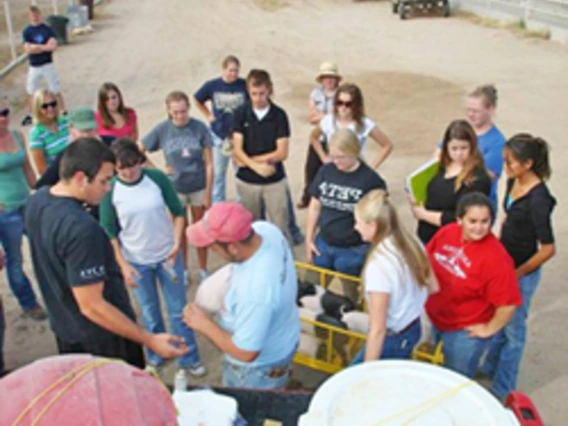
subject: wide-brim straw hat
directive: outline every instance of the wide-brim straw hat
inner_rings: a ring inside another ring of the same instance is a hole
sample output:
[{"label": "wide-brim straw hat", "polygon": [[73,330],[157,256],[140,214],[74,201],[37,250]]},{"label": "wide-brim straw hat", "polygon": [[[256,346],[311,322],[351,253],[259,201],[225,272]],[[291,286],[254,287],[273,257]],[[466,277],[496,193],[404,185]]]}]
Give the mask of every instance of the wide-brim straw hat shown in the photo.
[{"label": "wide-brim straw hat", "polygon": [[327,61],[320,64],[319,72],[316,78],[316,82],[321,82],[322,77],[333,77],[337,78],[338,82],[341,81],[342,77],[339,73],[337,64]]}]

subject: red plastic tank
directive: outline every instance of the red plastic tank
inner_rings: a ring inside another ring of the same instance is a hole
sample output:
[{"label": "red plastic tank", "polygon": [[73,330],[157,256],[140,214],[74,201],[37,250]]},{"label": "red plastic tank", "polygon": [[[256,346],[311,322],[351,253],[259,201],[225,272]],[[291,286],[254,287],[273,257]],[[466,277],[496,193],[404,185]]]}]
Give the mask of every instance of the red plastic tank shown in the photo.
[{"label": "red plastic tank", "polygon": [[66,355],[46,358],[37,361],[12,373],[0,380],[0,425],[22,426],[27,425],[50,426],[93,425],[144,425],[148,426],[167,425],[176,425],[176,412],[174,404],[168,391],[156,378],[147,373],[120,361],[94,357],[90,355]]}]

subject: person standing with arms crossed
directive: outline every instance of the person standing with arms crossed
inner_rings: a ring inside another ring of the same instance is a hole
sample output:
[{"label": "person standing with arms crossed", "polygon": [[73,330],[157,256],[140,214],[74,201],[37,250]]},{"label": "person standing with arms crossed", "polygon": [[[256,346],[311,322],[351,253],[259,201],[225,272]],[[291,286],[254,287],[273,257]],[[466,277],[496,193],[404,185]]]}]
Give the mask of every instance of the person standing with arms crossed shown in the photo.
[{"label": "person standing with arms crossed", "polygon": [[[26,89],[31,101],[31,96],[38,90],[41,79],[45,79],[49,85],[49,90],[55,94],[58,103],[61,111],[65,112],[65,107],[63,98],[60,92],[60,82],[53,63],[53,53],[57,48],[56,36],[53,30],[47,25],[43,23],[40,9],[36,6],[29,6],[29,16],[30,24],[24,29],[23,33],[24,51],[28,54],[29,66]],[[20,125],[26,126],[32,123],[32,118],[29,111]],[[31,110],[31,104],[28,108]]]},{"label": "person standing with arms crossed", "polygon": [[247,76],[247,85],[251,103],[243,106],[236,110],[234,119],[233,148],[233,156],[239,167],[237,174],[237,189],[245,208],[251,212],[256,220],[262,217],[263,208],[269,219],[273,223],[282,231],[289,241],[292,241],[288,229],[289,215],[286,177],[283,162],[287,158],[290,132],[288,119],[285,111],[270,101],[273,87],[269,73],[266,70],[252,69]]},{"label": "person standing with arms crossed", "polygon": [[99,140],[91,138],[82,138],[68,147],[61,161],[60,180],[56,185],[38,190],[31,198],[27,206],[25,223],[30,243],[33,263],[60,354],[75,353],[87,353],[97,356],[121,359],[142,369],[145,365],[141,344],[165,358],[182,357],[188,350],[181,338],[166,333],[152,334],[136,324],[122,275],[118,266],[109,240],[99,223],[82,206],[83,202],[96,206],[110,189],[110,181],[114,174],[115,159],[112,151]]},{"label": "person standing with arms crossed", "polygon": [[223,374],[223,386],[242,388],[271,389],[284,388],[290,376],[292,360],[298,343],[300,324],[296,303],[297,291],[297,278],[292,251],[282,232],[274,225],[264,221],[253,222],[253,215],[238,203],[221,202],[214,205],[200,222],[189,227],[187,233],[189,243],[201,247],[209,247],[223,259],[232,263],[230,288],[225,296],[219,325],[212,321],[201,308],[194,304],[187,306],[184,312],[184,320],[187,325],[207,338],[225,354]]}]

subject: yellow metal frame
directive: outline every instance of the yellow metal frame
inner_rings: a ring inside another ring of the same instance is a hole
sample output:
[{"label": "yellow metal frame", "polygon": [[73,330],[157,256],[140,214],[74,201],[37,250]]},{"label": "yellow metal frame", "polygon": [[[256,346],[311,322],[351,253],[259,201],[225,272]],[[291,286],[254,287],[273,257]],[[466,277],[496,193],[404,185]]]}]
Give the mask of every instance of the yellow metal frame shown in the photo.
[{"label": "yellow metal frame", "polygon": [[[309,368],[331,374],[338,372],[345,367],[352,359],[345,359],[337,352],[333,346],[334,338],[341,336],[346,339],[347,343],[345,345],[348,358],[354,357],[356,353],[363,345],[367,337],[365,334],[354,332],[310,319],[306,318],[301,318],[301,322],[309,324],[327,333],[327,337],[321,341],[325,346],[325,355],[324,359],[315,358],[304,354],[296,353],[294,359],[294,363],[305,366]],[[302,262],[295,262],[296,268],[301,270],[319,273],[318,284],[325,289],[333,278],[347,280],[355,284],[359,285],[361,281],[358,277],[333,271]]]},{"label": "yellow metal frame", "polygon": [[[294,357],[294,363],[319,371],[329,374],[335,373],[346,367],[351,361],[351,360],[362,347],[368,337],[364,334],[347,330],[306,318],[301,318],[301,322],[309,324],[328,333],[327,337],[321,341],[325,346],[325,355],[324,359],[319,359],[300,353],[296,353]],[[347,280],[359,285],[361,282],[360,278],[322,268],[309,264],[301,262],[294,262],[297,270],[315,272],[319,274],[318,284],[325,289],[329,284],[331,279],[335,278]],[[426,343],[421,344],[414,349],[412,353],[412,359],[431,363],[437,365],[443,365],[444,359],[441,342],[436,346]],[[334,339],[339,335],[344,337],[348,341],[345,345],[349,359],[345,359],[337,352],[333,346]],[[358,288],[361,300],[361,289]],[[365,301],[360,300],[361,304]]]}]

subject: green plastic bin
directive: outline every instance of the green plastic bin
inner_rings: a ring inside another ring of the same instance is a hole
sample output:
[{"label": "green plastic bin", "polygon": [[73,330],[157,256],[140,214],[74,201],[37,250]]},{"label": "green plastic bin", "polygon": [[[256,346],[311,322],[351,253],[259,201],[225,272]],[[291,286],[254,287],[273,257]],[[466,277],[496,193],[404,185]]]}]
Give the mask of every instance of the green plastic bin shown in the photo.
[{"label": "green plastic bin", "polygon": [[58,44],[68,44],[67,27],[69,20],[67,17],[58,15],[51,15],[47,17],[47,21],[48,25],[52,28],[55,33]]}]

